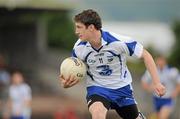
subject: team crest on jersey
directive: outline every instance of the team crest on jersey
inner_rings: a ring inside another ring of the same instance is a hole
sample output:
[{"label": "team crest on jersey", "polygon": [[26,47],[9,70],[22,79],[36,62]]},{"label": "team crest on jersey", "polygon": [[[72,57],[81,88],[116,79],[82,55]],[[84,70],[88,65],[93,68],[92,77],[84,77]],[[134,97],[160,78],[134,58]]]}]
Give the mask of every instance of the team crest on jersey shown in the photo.
[{"label": "team crest on jersey", "polygon": [[113,56],[107,56],[107,60],[108,62],[112,62],[113,60]]}]

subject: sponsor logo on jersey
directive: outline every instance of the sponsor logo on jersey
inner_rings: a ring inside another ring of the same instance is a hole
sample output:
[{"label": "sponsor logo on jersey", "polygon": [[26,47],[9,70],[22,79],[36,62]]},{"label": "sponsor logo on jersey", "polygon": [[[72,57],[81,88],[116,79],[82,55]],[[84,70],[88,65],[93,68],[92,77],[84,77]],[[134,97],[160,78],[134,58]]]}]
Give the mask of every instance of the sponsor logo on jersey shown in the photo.
[{"label": "sponsor logo on jersey", "polygon": [[104,53],[101,53],[94,55],[95,57],[100,56],[104,56]]},{"label": "sponsor logo on jersey", "polygon": [[92,59],[88,59],[88,63],[92,63],[91,64],[96,62],[96,61]]}]

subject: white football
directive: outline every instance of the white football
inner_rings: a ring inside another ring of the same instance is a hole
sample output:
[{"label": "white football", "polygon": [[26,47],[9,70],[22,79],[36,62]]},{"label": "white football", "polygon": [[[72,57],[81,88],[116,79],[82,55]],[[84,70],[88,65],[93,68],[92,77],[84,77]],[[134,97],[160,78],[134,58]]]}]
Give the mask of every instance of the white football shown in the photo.
[{"label": "white football", "polygon": [[77,80],[81,80],[85,79],[86,75],[86,66],[83,61],[77,58],[73,57],[69,57],[65,59],[64,59],[62,63],[61,64],[60,68],[60,72],[64,77],[66,79],[71,75],[75,76],[75,78],[79,79]]}]

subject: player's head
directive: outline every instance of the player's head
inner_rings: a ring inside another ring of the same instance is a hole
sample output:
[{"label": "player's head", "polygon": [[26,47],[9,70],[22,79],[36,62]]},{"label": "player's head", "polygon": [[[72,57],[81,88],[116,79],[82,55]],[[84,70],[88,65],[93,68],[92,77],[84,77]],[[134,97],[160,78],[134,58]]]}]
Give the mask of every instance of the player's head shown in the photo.
[{"label": "player's head", "polygon": [[156,64],[159,68],[163,68],[166,64],[167,62],[165,57],[161,55],[159,55],[156,59]]},{"label": "player's head", "polygon": [[74,19],[75,23],[76,33],[79,37],[79,38],[83,40],[84,39],[88,39],[89,36],[93,34],[91,34],[93,31],[100,30],[102,27],[101,19],[97,12],[91,9],[87,9],[89,10],[85,10],[80,13],[76,15],[75,15]]},{"label": "player's head", "polygon": [[91,25],[95,25],[93,26],[98,30],[100,30],[102,26],[101,19],[98,13],[95,11],[91,9],[87,9],[89,10],[85,10],[80,13],[76,15],[75,14],[74,20],[75,22],[79,22],[85,25],[86,27],[86,28]]},{"label": "player's head", "polygon": [[24,78],[21,72],[19,71],[14,71],[11,76],[12,83],[16,85],[21,84],[24,80]]}]

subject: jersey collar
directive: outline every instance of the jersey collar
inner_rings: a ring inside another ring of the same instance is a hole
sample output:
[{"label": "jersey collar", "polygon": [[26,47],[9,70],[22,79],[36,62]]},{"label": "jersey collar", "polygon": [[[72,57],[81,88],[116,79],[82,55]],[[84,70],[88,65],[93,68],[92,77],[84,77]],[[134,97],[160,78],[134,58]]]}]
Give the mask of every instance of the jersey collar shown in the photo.
[{"label": "jersey collar", "polygon": [[[102,46],[107,45],[108,44],[106,39],[107,39],[106,33],[102,30],[101,31],[101,40]],[[88,46],[92,46],[91,45],[88,41],[86,45]]]}]

